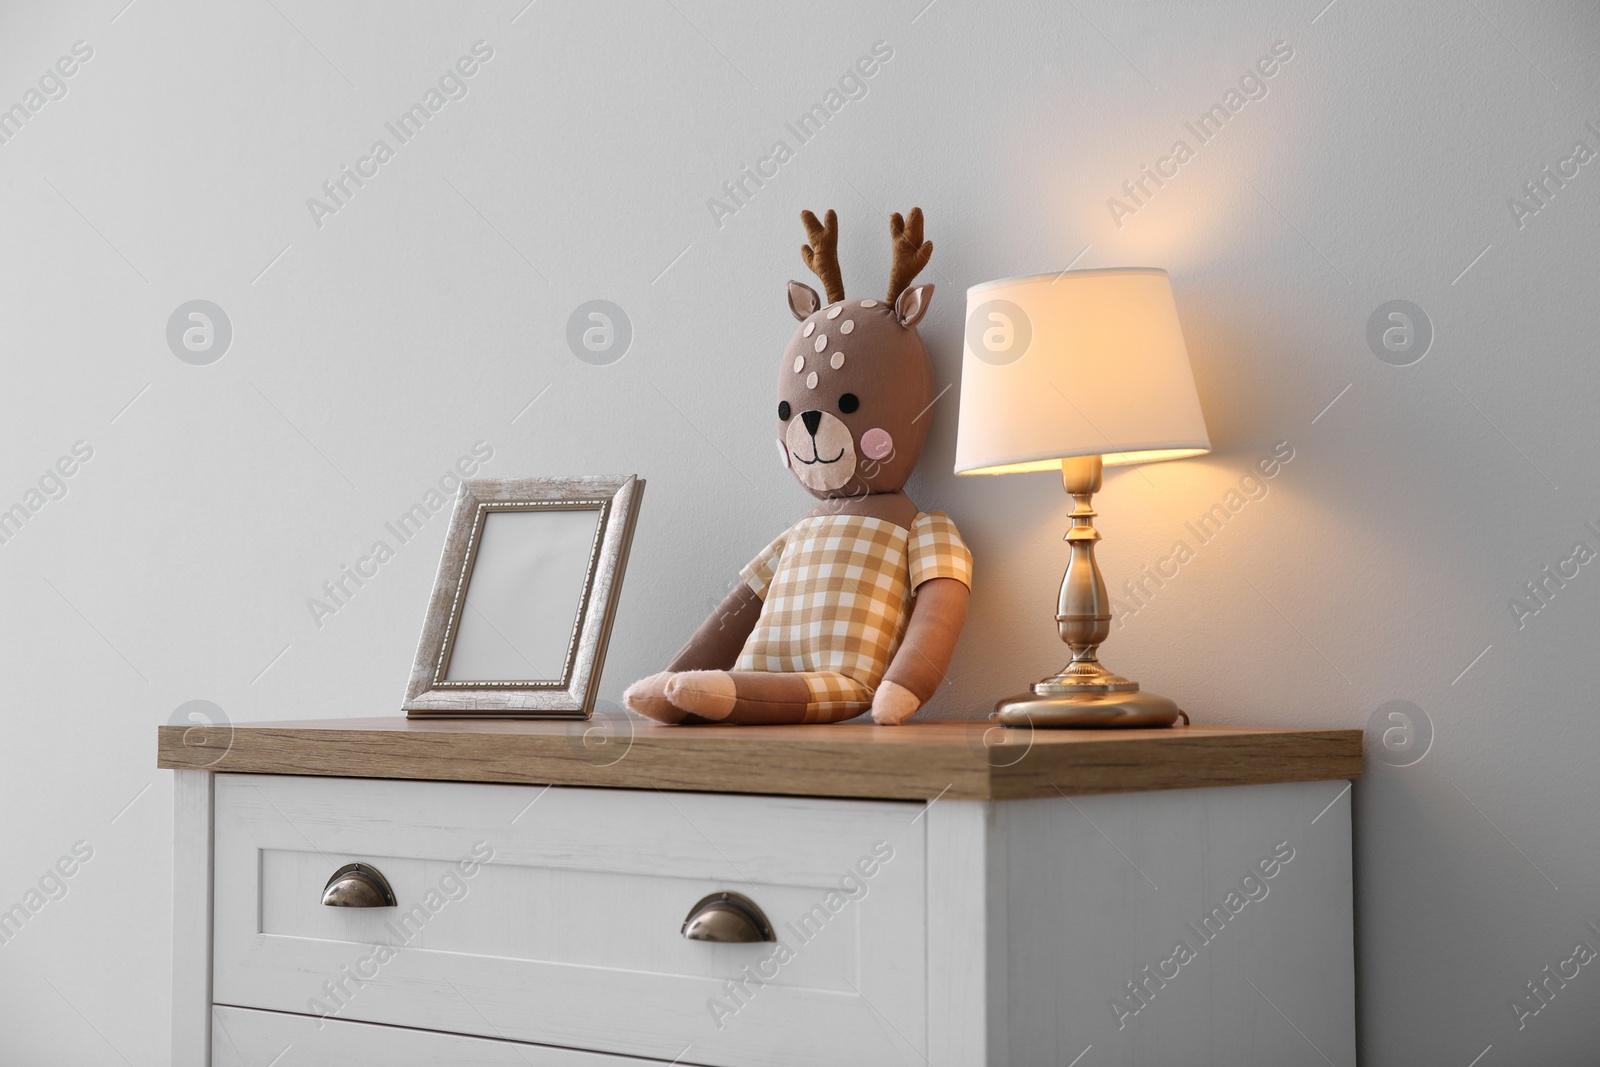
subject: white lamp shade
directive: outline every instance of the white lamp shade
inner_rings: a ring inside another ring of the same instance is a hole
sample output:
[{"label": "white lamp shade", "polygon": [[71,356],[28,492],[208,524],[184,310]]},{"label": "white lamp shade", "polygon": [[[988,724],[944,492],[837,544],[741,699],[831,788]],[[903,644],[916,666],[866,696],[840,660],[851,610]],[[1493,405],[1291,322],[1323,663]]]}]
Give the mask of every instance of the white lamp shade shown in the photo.
[{"label": "white lamp shade", "polygon": [[1195,456],[1211,450],[1167,272],[1153,267],[1071,271],[983,283],[969,289],[955,469],[958,474],[990,474],[1058,470],[1062,458],[1099,454],[1107,466]]}]

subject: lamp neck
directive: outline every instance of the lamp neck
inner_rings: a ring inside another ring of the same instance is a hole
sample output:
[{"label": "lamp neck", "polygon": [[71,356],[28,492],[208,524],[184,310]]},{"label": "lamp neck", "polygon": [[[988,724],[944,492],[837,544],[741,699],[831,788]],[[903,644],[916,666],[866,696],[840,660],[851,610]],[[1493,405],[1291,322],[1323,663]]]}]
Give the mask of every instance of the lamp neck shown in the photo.
[{"label": "lamp neck", "polygon": [[1074,508],[1069,516],[1072,520],[1072,526],[1064,539],[1070,541],[1096,541],[1101,538],[1091,522],[1097,514],[1091,504],[1093,494],[1101,490],[1103,477],[1103,463],[1101,455],[1065,458],[1061,461],[1063,485],[1074,501]]},{"label": "lamp neck", "polygon": [[1103,473],[1103,460],[1101,455],[1068,457],[1061,460],[1063,484],[1066,491],[1077,499],[1086,499],[1102,489]]}]

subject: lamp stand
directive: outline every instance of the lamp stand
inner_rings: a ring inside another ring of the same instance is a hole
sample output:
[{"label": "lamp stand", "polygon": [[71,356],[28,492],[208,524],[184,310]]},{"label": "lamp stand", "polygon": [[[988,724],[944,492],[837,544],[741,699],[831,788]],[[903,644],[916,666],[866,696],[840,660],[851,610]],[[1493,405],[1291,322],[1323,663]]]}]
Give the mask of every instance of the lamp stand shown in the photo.
[{"label": "lamp stand", "polygon": [[1008,727],[1086,728],[1169,727],[1183,714],[1171,699],[1141,691],[1138,683],[1114,674],[1097,661],[1097,648],[1109,636],[1112,617],[1108,592],[1094,556],[1094,545],[1100,538],[1091,521],[1097,514],[1091,506],[1092,495],[1102,487],[1103,457],[1097,455],[1062,459],[1063,486],[1073,498],[1072,525],[1065,537],[1069,547],[1069,558],[1061,587],[1057,619],[1060,636],[1071,652],[1070,662],[1057,674],[1032,685],[1031,692],[997,702],[995,718]]}]

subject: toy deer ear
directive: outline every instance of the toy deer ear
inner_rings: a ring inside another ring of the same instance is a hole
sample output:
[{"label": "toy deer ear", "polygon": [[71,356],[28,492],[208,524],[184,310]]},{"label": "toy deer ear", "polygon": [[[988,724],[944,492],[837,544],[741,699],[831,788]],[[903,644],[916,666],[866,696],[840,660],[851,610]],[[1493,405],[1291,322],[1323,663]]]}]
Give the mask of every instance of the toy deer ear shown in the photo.
[{"label": "toy deer ear", "polygon": [[794,317],[802,322],[821,307],[821,299],[815,291],[803,283],[792,280],[788,282],[788,302]]},{"label": "toy deer ear", "polygon": [[907,288],[898,298],[895,303],[895,315],[903,327],[914,327],[919,323],[929,309],[933,292],[935,287],[930,283]]}]

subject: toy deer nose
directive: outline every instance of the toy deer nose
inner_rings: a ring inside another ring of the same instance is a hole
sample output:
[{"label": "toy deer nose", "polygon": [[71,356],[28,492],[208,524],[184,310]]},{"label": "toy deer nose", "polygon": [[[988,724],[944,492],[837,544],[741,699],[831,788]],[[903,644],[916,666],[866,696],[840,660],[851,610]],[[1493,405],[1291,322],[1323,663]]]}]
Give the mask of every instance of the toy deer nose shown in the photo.
[{"label": "toy deer nose", "polygon": [[801,412],[801,418],[806,428],[811,435],[815,436],[819,428],[822,415],[821,411],[813,410]]}]

